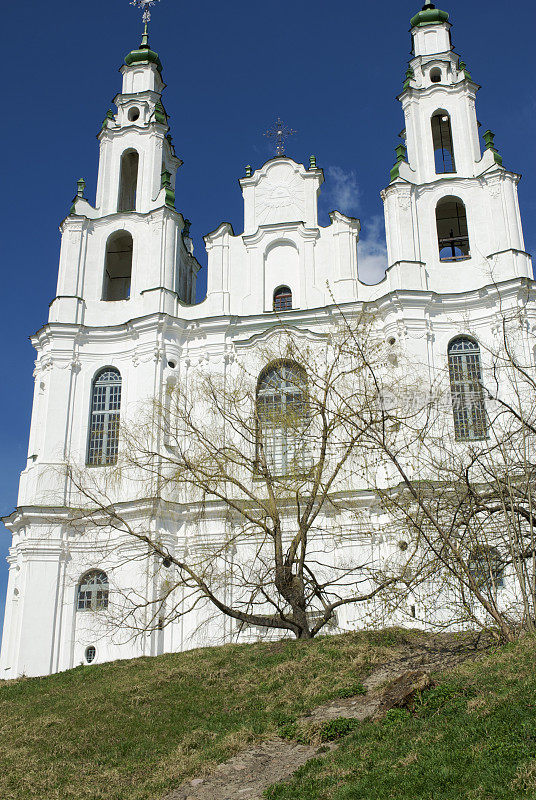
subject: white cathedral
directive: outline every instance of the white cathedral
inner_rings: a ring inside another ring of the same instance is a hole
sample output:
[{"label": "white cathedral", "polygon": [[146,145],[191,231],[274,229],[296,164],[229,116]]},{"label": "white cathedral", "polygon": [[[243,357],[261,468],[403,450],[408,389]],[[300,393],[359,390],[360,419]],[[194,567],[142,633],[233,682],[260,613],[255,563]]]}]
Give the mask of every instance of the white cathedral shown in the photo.
[{"label": "white cathedral", "polygon": [[[127,55],[122,68],[123,86],[99,133],[100,155],[95,206],[84,197],[84,181],[63,224],[57,294],[50,306],[49,322],[31,338],[37,352],[34,398],[27,464],[21,476],[17,509],[3,521],[13,535],[0,666],[0,679],[45,675],[86,663],[189,649],[206,643],[195,615],[136,639],[107,637],[98,631],[99,615],[85,613],[100,606],[117,587],[136,580],[134,563],[115,570],[93,560],[91,544],[68,527],[69,490],[65,484],[63,505],[49,505],[61,465],[73,458],[95,470],[113,462],[121,442],[114,420],[146,396],[161,396],[170,380],[179,380],[193,364],[207,358],[224,372],[230,350],[251,349],[286,318],[294,327],[315,330],[332,308],[375,307],[387,341],[403,338],[432,372],[446,363],[451,343],[471,329],[471,354],[478,359],[478,342],[490,338],[499,305],[515,305],[533,277],[530,256],[525,252],[517,193],[518,175],[505,168],[489,130],[480,138],[474,99],[479,88],[451,44],[449,15],[428,3],[411,19],[412,55],[400,95],[405,129],[388,185],[382,192],[387,244],[386,276],[374,286],[360,282],[357,249],[360,221],[333,210],[328,227],[318,225],[317,202],[324,178],[313,157],[306,167],[281,153],[253,171],[249,166],[240,182],[244,201],[244,231],[236,235],[228,222],[205,236],[208,261],[207,298],[196,303],[196,278],[200,265],[194,257],[188,222],[175,205],[175,181],[181,161],[175,153],[162,100],[162,65],[145,32],[141,46]],[[190,535],[179,518],[167,538],[170,548]],[[533,301],[527,312],[536,321]]]}]

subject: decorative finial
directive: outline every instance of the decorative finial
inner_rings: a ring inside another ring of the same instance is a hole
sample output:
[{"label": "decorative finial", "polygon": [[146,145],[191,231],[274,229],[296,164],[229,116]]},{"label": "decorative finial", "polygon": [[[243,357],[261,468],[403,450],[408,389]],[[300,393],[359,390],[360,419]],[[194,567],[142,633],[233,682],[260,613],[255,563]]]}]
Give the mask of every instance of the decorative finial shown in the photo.
[{"label": "decorative finial", "polygon": [[499,154],[494,142],[495,134],[489,129],[484,132],[483,136],[485,143],[485,150],[488,150],[492,152],[495,162],[500,166],[502,166],[502,156]]},{"label": "decorative finial", "polygon": [[397,156],[395,164],[390,172],[390,182],[399,177],[399,170],[401,163],[405,160],[406,156],[406,148],[404,144],[400,144],[395,147],[395,152]]},{"label": "decorative finial", "polygon": [[422,10],[426,10],[430,8],[433,9],[435,8],[434,4],[430,1],[432,0],[425,0],[424,6],[423,6]]},{"label": "decorative finial", "polygon": [[264,135],[275,140],[276,156],[285,156],[285,141],[286,137],[293,135],[298,132],[289,128],[283,123],[279,117],[273,127],[264,133]]},{"label": "decorative finial", "polygon": [[161,175],[161,186],[165,191],[165,205],[170,208],[175,209],[175,193],[172,187],[171,180],[171,173],[167,170],[163,168]]},{"label": "decorative finial", "polygon": [[77,181],[77,197],[82,198],[84,197],[85,188],[86,184],[85,179],[81,178]]},{"label": "decorative finial", "polygon": [[315,155],[311,155],[310,158],[310,162],[309,169],[312,170],[316,170],[317,166],[316,161],[316,157]]},{"label": "decorative finial", "polygon": [[245,177],[251,177],[252,175],[252,169],[251,165],[247,165],[245,168]]},{"label": "decorative finial", "polygon": [[[131,0],[130,5],[142,9],[143,11],[142,19],[146,26],[151,18],[150,9],[154,4],[160,0]],[[144,36],[148,35],[147,34],[147,28],[145,26]]]}]

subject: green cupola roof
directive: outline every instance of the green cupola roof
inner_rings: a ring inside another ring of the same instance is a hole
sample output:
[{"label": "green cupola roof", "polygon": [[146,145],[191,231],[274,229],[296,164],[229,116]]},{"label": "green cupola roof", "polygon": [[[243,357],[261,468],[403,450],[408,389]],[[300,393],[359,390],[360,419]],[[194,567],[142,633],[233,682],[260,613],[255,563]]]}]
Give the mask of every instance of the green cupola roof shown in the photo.
[{"label": "green cupola roof", "polygon": [[140,63],[155,63],[160,73],[162,70],[162,65],[158,53],[150,49],[148,38],[148,27],[146,22],[144,31],[139,49],[133,50],[125,57],[125,64],[129,66]]},{"label": "green cupola roof", "polygon": [[433,24],[440,24],[448,21],[449,17],[449,13],[436,8],[432,3],[427,1],[421,11],[411,18],[410,24],[412,28]]}]

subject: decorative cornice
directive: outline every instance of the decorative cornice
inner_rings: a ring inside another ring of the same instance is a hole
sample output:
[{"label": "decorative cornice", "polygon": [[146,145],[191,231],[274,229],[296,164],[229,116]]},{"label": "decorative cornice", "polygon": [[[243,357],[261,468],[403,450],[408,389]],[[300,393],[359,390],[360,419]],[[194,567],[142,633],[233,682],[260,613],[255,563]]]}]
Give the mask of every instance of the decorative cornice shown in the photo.
[{"label": "decorative cornice", "polygon": [[313,169],[306,169],[304,165],[297,162],[286,156],[277,156],[264,163],[262,167],[254,171],[252,175],[239,179],[239,183],[242,188],[256,187],[262,179],[266,177],[269,171],[275,166],[279,164],[285,164],[291,166],[295,172],[305,179],[309,180],[314,179],[318,180],[320,186],[324,181],[324,175],[323,170],[319,168]]},{"label": "decorative cornice", "polygon": [[282,233],[293,232],[297,233],[305,240],[316,240],[320,237],[320,232],[319,228],[306,228],[303,222],[285,222],[260,225],[254,233],[242,235],[243,242],[248,249],[261,242],[264,238]]}]

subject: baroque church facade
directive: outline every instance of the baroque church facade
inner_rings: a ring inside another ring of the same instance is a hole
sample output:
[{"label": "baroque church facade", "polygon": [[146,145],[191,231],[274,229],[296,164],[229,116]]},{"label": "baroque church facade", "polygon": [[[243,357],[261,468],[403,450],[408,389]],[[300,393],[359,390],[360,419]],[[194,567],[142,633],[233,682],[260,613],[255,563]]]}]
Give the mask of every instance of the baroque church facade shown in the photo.
[{"label": "baroque church facade", "polygon": [[[281,154],[254,170],[248,167],[240,182],[244,203],[244,231],[237,235],[227,222],[205,237],[208,260],[207,295],[196,304],[197,263],[187,221],[175,205],[175,181],[181,162],[174,150],[163,101],[162,65],[145,32],[140,48],[129,53],[121,69],[124,84],[99,133],[100,155],[95,206],[85,199],[83,182],[63,224],[57,294],[51,304],[48,323],[31,338],[36,349],[35,389],[27,465],[22,474],[17,509],[4,520],[13,537],[9,558],[9,577],[0,667],[0,678],[49,674],[84,663],[176,651],[234,637],[222,622],[220,637],[202,634],[196,615],[136,639],[107,637],[99,628],[99,615],[84,613],[106,603],[114,587],[142,580],[139,564],[115,569],[93,561],[92,545],[68,528],[69,489],[57,467],[72,459],[96,469],[113,462],[121,443],[116,423],[123,412],[148,396],[158,397],[194,365],[206,359],[226,370],[229,353],[252,347],[284,319],[291,326],[313,330],[324,323],[334,306],[349,309],[368,305],[378,312],[386,342],[400,341],[433,371],[445,366],[451,343],[471,329],[474,357],[478,358],[478,342],[492,337],[499,307],[514,306],[530,291],[526,314],[536,324],[531,261],[525,250],[516,188],[520,176],[505,168],[489,130],[480,138],[475,103],[478,86],[451,45],[449,15],[428,3],[411,19],[412,54],[400,97],[406,128],[383,198],[388,256],[384,279],[372,286],[360,281],[357,253],[360,220],[332,211],[328,227],[318,225],[317,201],[324,177],[313,156],[307,167]],[[170,549],[187,535],[180,523],[165,535]],[[354,624],[350,617],[338,619],[341,631]]]}]

